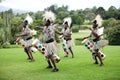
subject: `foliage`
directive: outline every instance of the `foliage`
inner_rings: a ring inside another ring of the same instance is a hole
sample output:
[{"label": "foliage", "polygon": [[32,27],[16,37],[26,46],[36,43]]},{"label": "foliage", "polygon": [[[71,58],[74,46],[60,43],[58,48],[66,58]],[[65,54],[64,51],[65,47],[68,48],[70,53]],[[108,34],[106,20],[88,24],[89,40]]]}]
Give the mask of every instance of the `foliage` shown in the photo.
[{"label": "foliage", "polygon": [[99,7],[96,11],[96,14],[100,14],[102,18],[105,18],[105,14],[106,12],[104,8],[103,7]]},{"label": "foliage", "polygon": [[9,9],[9,10],[1,13],[0,15],[2,19],[2,22],[0,26],[0,35],[1,33],[0,37],[1,37],[0,43],[0,47],[2,47],[3,44],[8,41],[9,42],[11,38],[11,19],[13,18],[13,14],[12,9]]},{"label": "foliage", "polygon": [[73,25],[72,29],[72,33],[73,31],[74,33],[79,31],[80,27],[79,25]]},{"label": "foliage", "polygon": [[[92,26],[90,25],[80,25],[80,30],[86,30],[90,28]],[[90,22],[89,24],[91,24]]]},{"label": "foliage", "polygon": [[5,35],[4,29],[1,28],[0,31],[0,47],[1,49],[2,45],[5,41],[5,37],[4,33]]},{"label": "foliage", "polygon": [[119,34],[120,32],[119,27],[116,27],[120,25],[120,21],[113,18],[111,18],[107,20],[104,20],[103,25],[105,28],[105,34],[106,34],[105,38],[109,40],[109,44],[112,45],[120,45],[120,41]]},{"label": "foliage", "polygon": [[75,41],[75,45],[82,45],[82,43],[81,43],[83,39],[81,38],[76,38]]},{"label": "foliage", "polygon": [[82,17],[81,18],[80,16],[76,18],[76,24],[80,25],[83,24],[84,21]]},{"label": "foliage", "polygon": [[120,19],[120,11],[119,13],[120,9],[120,8],[118,9],[115,8],[117,7],[112,6],[110,7],[109,8],[107,12],[106,11],[106,16],[105,14],[106,19],[110,18],[114,18],[118,20]]},{"label": "foliage", "polygon": [[21,48],[23,46],[17,45],[7,45],[3,46],[3,48]]},{"label": "foliage", "polygon": [[112,18],[109,18],[111,19],[105,20],[103,21],[103,25],[101,25],[105,27],[105,29],[111,28],[118,24],[118,21],[116,19]]},{"label": "foliage", "polygon": [[[120,8],[118,9],[113,6],[112,6],[108,8],[110,9],[106,10],[102,7],[98,7],[98,9],[95,5],[93,8],[87,8],[83,10],[81,9],[68,11],[69,7],[67,6],[63,6],[59,7],[56,5],[52,5],[48,7],[43,11],[39,11],[35,13],[33,12],[29,12],[21,14],[17,13],[19,14],[14,14],[12,10],[13,9],[6,10],[8,11],[0,12],[0,38],[1,36],[0,42],[0,46],[7,41],[8,41],[12,44],[14,44],[14,42],[16,38],[15,39],[15,34],[17,34],[21,32],[23,22],[24,18],[25,20],[26,14],[31,14],[29,15],[33,18],[34,22],[30,27],[32,30],[35,26],[39,26],[43,27],[44,23],[43,18],[42,20],[42,15],[44,11],[46,10],[50,10],[54,12],[56,15],[56,21],[58,21],[61,26],[63,22],[63,19],[66,17],[71,17],[72,19],[72,21],[74,25],[79,25],[74,27],[73,28],[73,32],[78,32],[79,28],[82,28],[83,29],[87,27],[81,27],[81,25],[91,25],[92,20],[94,19],[97,14],[100,14],[105,21],[104,20],[103,26],[105,27],[106,31],[109,31],[109,28],[113,26],[114,26],[120,22],[116,22],[119,20],[120,20]],[[85,22],[86,20],[90,22]],[[3,0],[0,0],[1,1]]]},{"label": "foliage", "polygon": [[57,43],[60,43],[60,39],[58,34],[55,34],[55,39]]},{"label": "foliage", "polygon": [[112,45],[120,45],[120,25],[118,25],[110,29],[107,33],[107,37],[109,41],[109,44]]},{"label": "foliage", "polygon": [[11,33],[12,31],[11,36],[12,36],[10,40],[10,41],[13,45],[15,40],[16,40],[16,36],[15,35],[21,32],[22,28],[22,25],[23,21],[21,17],[14,17],[11,21]]},{"label": "foliage", "polygon": [[90,21],[94,19],[96,15],[95,12],[94,14],[90,8],[86,8],[83,12],[85,20],[90,20]]},{"label": "foliage", "polygon": [[0,15],[0,27],[2,27],[3,20]]}]

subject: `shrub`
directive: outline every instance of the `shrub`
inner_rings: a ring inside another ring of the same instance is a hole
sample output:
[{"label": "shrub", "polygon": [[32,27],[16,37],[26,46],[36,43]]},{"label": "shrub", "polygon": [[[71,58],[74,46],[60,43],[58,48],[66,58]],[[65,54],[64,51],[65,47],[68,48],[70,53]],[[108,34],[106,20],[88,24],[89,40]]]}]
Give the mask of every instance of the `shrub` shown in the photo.
[{"label": "shrub", "polygon": [[76,38],[75,41],[75,45],[82,45],[82,43],[81,43],[83,39],[81,38]]},{"label": "shrub", "polygon": [[101,25],[105,27],[105,29],[110,28],[115,26],[118,22],[116,19],[112,18],[111,18],[107,20],[105,20],[103,21],[103,25]]},{"label": "shrub", "polygon": [[80,25],[80,30],[84,30],[89,29],[89,27],[93,26],[91,25]]},{"label": "shrub", "polygon": [[120,45],[120,25],[118,25],[110,29],[109,30],[107,33],[107,39],[109,40],[109,44],[112,45]]},{"label": "shrub", "polygon": [[23,46],[17,45],[5,45],[7,46],[3,46],[3,48],[21,48]]},{"label": "shrub", "polygon": [[80,28],[80,26],[78,25],[73,25],[72,28],[72,32],[78,32]]}]

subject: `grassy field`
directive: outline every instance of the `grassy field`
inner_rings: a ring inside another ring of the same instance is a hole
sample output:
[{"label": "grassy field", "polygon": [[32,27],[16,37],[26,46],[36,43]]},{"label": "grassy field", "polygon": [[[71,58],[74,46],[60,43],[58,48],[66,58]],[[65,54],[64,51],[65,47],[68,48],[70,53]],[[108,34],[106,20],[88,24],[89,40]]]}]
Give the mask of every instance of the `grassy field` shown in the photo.
[{"label": "grassy field", "polygon": [[77,33],[73,33],[72,36],[74,39],[77,38],[82,38],[89,35],[90,34],[90,30],[81,30]]},{"label": "grassy field", "polygon": [[[91,53],[82,45],[78,45],[73,47],[74,55],[75,53],[75,58],[72,59],[70,54],[68,58],[63,57],[64,55],[63,51],[64,50],[60,49],[59,55],[61,59],[61,60],[57,65],[59,69],[59,72],[54,72],[56,73],[51,72],[52,69],[45,69],[47,65],[47,63],[44,57],[41,53],[37,52],[38,53],[33,53],[34,59],[35,57],[35,62],[31,62],[27,61],[27,57],[24,51],[23,52],[23,48],[16,48],[4,49],[0,49],[0,80],[120,80],[120,62],[119,64],[120,58],[120,54],[119,56],[120,50],[120,46],[106,46],[103,50],[102,48],[102,52],[106,54],[106,58],[104,61],[105,66],[101,67],[98,65],[93,64],[93,59],[92,61]],[[89,33],[88,29],[87,31],[81,31],[78,33],[73,33],[73,35],[72,35],[74,39],[79,38],[83,38],[83,37],[88,35]],[[82,42],[78,42],[78,44],[80,43]],[[61,46],[59,47],[61,48]]]},{"label": "grassy field", "polygon": [[62,49],[59,54],[60,58],[61,56],[61,60],[57,65],[59,68],[59,72],[54,72],[56,73],[51,72],[52,69],[46,69],[44,68],[48,65],[47,64],[43,55],[38,52],[37,53],[33,53],[34,59],[35,57],[35,62],[28,62],[26,59],[27,57],[22,48],[1,49],[0,50],[0,80],[120,80],[120,62],[119,64],[120,58],[120,54],[119,56],[120,50],[120,46],[106,46],[102,51],[106,54],[106,58],[104,61],[105,66],[101,67],[98,65],[93,64],[93,60],[92,60],[90,52],[83,46],[76,46],[72,48],[74,49],[73,50],[76,58],[72,59],[70,54],[68,58],[64,58],[63,56],[64,56]]}]

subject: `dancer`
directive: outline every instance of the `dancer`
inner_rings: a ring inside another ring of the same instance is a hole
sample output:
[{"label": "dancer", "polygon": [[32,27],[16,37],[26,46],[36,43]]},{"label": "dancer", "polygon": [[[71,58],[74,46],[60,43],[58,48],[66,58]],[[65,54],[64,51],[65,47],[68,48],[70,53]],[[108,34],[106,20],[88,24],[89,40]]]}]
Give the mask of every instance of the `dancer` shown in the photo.
[{"label": "dancer", "polygon": [[72,50],[72,46],[74,46],[74,42],[71,36],[72,34],[72,21],[70,17],[66,17],[65,19],[64,17],[63,27],[61,33],[57,33],[63,36],[61,36],[63,43],[62,45],[65,53],[65,57],[68,57],[69,51],[72,55],[72,58],[74,58],[74,54]]},{"label": "dancer", "polygon": [[[43,14],[43,18],[45,21],[45,25],[43,29],[43,30],[44,39],[46,44],[45,50],[46,48],[46,54],[45,52],[48,64],[47,68],[52,68],[52,65],[53,63],[54,70],[53,68],[52,72],[56,72],[59,71],[59,70],[56,65],[54,58],[56,56],[54,56],[56,51],[58,51],[58,47],[56,46],[55,35],[55,29],[53,25],[52,27],[52,21],[56,20],[55,19],[55,14],[54,13],[50,11],[46,11],[44,15]],[[52,62],[52,64],[50,63]]]},{"label": "dancer", "polygon": [[82,38],[85,39],[91,37],[93,41],[93,45],[94,53],[91,55],[94,55],[95,62],[93,63],[98,64],[98,63],[97,56],[100,62],[100,66],[103,66],[104,65],[102,60],[100,52],[99,53],[100,46],[98,46],[98,41],[100,41],[101,37],[100,39],[101,35],[98,35],[98,27],[97,20],[94,20],[93,23],[93,25],[91,29],[90,27],[91,33],[89,36]]},{"label": "dancer", "polygon": [[30,23],[31,25],[32,21],[32,20],[30,16],[28,14],[25,20],[24,20],[22,33],[18,35],[15,36],[22,37],[22,40],[23,38],[25,42],[24,49],[25,53],[26,52],[28,56],[28,61],[29,59],[31,63],[32,61],[33,63],[34,59],[32,55],[32,50],[31,50],[33,39],[31,34],[30,33],[31,29],[28,27]]}]

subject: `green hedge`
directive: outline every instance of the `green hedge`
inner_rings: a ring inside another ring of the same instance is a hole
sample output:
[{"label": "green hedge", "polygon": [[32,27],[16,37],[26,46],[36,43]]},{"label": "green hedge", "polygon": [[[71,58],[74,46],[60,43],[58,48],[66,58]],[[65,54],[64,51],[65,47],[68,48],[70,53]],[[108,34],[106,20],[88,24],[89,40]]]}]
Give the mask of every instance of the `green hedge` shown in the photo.
[{"label": "green hedge", "polygon": [[109,44],[112,45],[120,45],[120,25],[118,25],[110,29],[109,30],[107,33],[107,37],[109,41]]},{"label": "green hedge", "polygon": [[75,41],[75,45],[82,45],[82,43],[81,43],[83,39],[81,38],[76,38]]},{"label": "green hedge", "polygon": [[17,45],[7,45],[3,46],[3,48],[21,48],[23,46]]},{"label": "green hedge", "polygon": [[72,33],[73,31],[74,33],[79,31],[80,27],[79,25],[73,25],[72,29]]}]

